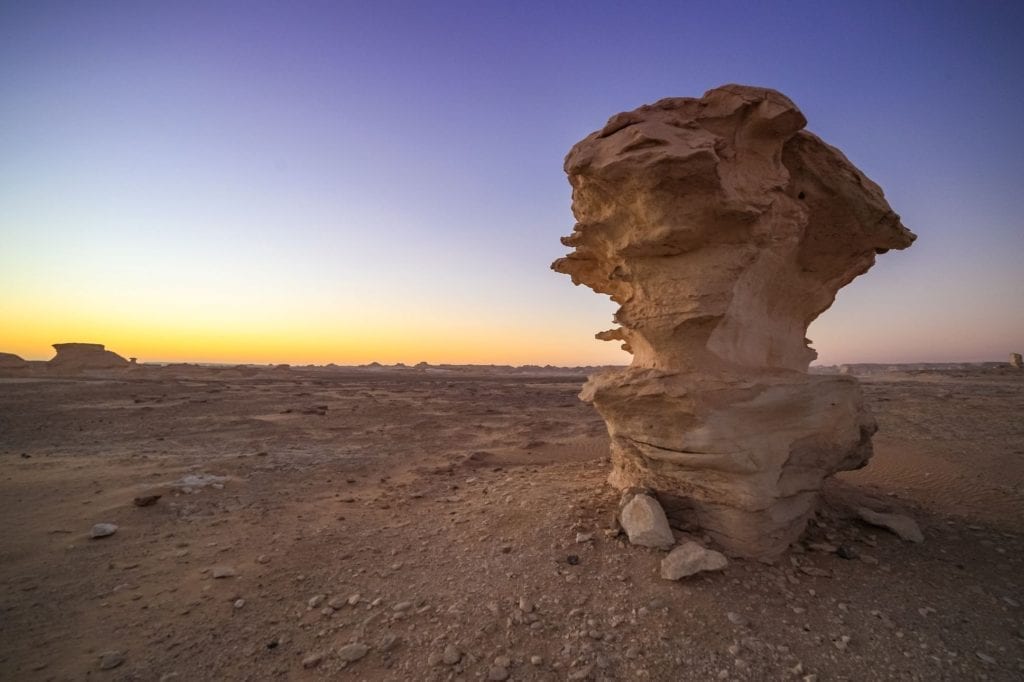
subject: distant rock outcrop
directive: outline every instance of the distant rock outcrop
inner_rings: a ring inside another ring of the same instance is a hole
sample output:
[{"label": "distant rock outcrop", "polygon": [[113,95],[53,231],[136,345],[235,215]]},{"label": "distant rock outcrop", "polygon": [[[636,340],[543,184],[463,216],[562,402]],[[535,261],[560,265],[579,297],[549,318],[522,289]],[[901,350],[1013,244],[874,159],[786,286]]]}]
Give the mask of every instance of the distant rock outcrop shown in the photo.
[{"label": "distant rock outcrop", "polygon": [[612,441],[612,484],[621,488],[636,486],[654,489],[670,513],[696,522],[732,555],[765,557],[778,554],[800,535],[813,509],[823,479],[839,470],[861,468],[871,455],[871,437],[876,429],[854,377],[806,374],[816,354],[805,337],[808,325],[832,303],[838,290],[874,265],[876,254],[908,247],[915,239],[888,205],[881,190],[835,149],[804,129],[805,116],[783,94],[764,88],[729,85],[709,91],[701,98],[671,98],[612,117],[605,126],[573,147],[564,163],[573,191],[574,232],[562,242],[575,250],[551,267],[619,303],[617,328],[599,333],[599,339],[618,340],[634,357],[630,368],[594,374],[580,394],[604,416]]},{"label": "distant rock outcrop", "polygon": [[0,369],[23,369],[29,367],[29,363],[16,354],[0,352]]},{"label": "distant rock outcrop", "polygon": [[66,371],[73,371],[93,369],[115,369],[129,366],[129,362],[123,357],[111,351],[105,349],[104,344],[82,343],[62,343],[53,345],[57,355],[47,363],[50,368]]},{"label": "distant rock outcrop", "polygon": [[1024,368],[1024,359],[1022,359],[1022,355],[1019,353],[1010,353],[1010,365],[1019,369]]}]

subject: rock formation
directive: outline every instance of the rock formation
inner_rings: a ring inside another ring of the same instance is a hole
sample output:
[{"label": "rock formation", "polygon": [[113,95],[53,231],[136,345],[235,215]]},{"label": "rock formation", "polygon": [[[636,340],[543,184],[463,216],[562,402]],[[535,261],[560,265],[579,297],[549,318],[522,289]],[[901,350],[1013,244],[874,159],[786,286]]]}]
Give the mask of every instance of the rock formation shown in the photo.
[{"label": "rock formation", "polygon": [[28,367],[29,363],[19,356],[15,354],[3,352],[0,352],[0,369],[23,369]]},{"label": "rock formation", "polygon": [[581,393],[604,417],[612,440],[613,486],[653,488],[676,523],[697,523],[733,556],[767,557],[781,553],[803,530],[825,476],[863,466],[871,455],[871,437],[876,429],[853,376],[807,374],[808,365],[816,356],[805,336],[808,325],[832,303],[837,291],[874,264],[876,254],[908,247],[915,238],[886,203],[882,191],[835,149],[804,129],[805,117],[788,98],[772,90],[728,84],[697,98],[671,98],[612,117],[605,126],[575,145],[564,162],[573,192],[574,232],[562,242],[575,250],[551,266],[621,305],[614,318],[620,327],[597,334],[597,339],[620,340],[633,357],[631,367],[592,375]]},{"label": "rock formation", "polygon": [[1014,353],[1016,352],[1010,354],[1010,365],[1019,369],[1024,367],[1024,359],[1020,353]]},{"label": "rock formation", "polygon": [[104,344],[80,343],[62,343],[53,345],[57,355],[48,362],[48,367],[62,371],[75,371],[93,369],[115,369],[129,366],[129,362],[121,356],[111,351],[105,349]]}]

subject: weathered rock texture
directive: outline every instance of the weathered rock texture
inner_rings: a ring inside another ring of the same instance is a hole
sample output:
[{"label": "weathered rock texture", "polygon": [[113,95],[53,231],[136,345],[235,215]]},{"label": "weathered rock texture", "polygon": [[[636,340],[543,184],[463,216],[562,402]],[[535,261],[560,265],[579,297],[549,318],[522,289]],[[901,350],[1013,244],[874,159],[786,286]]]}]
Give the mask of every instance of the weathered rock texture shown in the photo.
[{"label": "weathered rock texture", "polygon": [[104,344],[80,343],[62,343],[53,345],[57,355],[48,362],[49,367],[63,371],[73,371],[89,369],[110,369],[126,367],[130,364],[125,358],[111,351],[105,349]]},{"label": "weathered rock texture", "polygon": [[808,375],[805,370],[816,355],[805,336],[808,325],[833,302],[837,291],[873,265],[876,254],[909,246],[915,238],[886,203],[882,191],[838,151],[804,129],[805,117],[787,97],[769,89],[730,85],[709,91],[701,98],[671,98],[612,117],[604,128],[575,145],[564,162],[573,191],[574,232],[562,242],[575,250],[551,266],[619,303],[617,328],[597,334],[600,339],[621,340],[634,357],[630,368],[593,375],[580,394],[605,417],[612,440],[613,470],[609,481],[618,487],[643,486],[654,489],[673,517],[685,516],[707,530],[731,555],[770,556],[782,551],[802,532],[824,478],[839,470],[861,468],[871,455],[871,437],[876,428],[853,377]]}]

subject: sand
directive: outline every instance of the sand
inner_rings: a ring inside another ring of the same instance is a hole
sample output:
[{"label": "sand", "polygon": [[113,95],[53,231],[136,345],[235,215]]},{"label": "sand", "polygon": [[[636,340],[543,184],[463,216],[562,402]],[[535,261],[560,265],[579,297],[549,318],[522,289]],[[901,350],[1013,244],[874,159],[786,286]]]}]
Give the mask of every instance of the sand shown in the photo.
[{"label": "sand", "polygon": [[[0,487],[1,680],[503,679],[679,680],[734,679],[1021,679],[1024,665],[1024,372],[1008,368],[880,374],[864,380],[864,390],[881,426],[872,463],[831,483],[806,539],[773,564],[733,561],[724,571],[670,583],[658,577],[662,552],[630,546],[608,529],[619,497],[606,486],[608,442],[600,417],[576,398],[582,373],[425,372],[374,370],[240,372],[195,369],[175,379],[169,370],[90,378],[0,379]],[[850,517],[855,504],[912,515],[924,531],[925,543],[913,544]],[[111,537],[89,538],[97,522],[119,526]],[[157,502],[140,508],[132,499],[158,493]],[[841,545],[858,557],[846,560],[830,550]]]}]

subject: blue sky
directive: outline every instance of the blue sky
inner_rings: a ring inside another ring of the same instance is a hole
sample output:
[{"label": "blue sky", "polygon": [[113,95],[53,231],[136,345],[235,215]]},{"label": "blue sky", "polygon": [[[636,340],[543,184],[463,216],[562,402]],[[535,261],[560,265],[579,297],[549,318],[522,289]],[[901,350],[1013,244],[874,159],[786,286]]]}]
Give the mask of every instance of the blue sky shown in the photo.
[{"label": "blue sky", "polygon": [[143,359],[322,361],[624,362],[628,356],[591,336],[608,325],[614,304],[548,270],[573,222],[561,159],[570,147],[613,114],[667,96],[696,96],[722,83],[735,82],[779,88],[802,108],[812,130],[837,147],[884,188],[891,204],[920,238],[911,250],[881,257],[876,268],[841,292],[835,306],[810,328],[823,362],[1001,359],[1024,346],[1024,230],[1016,204],[1024,171],[1024,40],[1024,10],[1019,3],[609,3],[300,3],[0,3],[0,278],[0,349],[47,358],[49,342],[94,340]]}]

